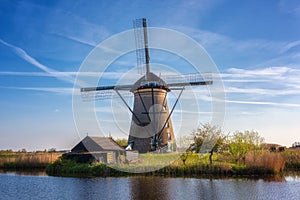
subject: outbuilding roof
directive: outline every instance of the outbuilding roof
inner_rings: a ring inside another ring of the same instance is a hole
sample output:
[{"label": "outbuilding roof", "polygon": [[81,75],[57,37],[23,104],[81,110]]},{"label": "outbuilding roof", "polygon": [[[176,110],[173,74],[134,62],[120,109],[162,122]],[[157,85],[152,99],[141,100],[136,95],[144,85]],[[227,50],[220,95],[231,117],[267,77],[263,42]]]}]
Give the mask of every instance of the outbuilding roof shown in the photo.
[{"label": "outbuilding roof", "polygon": [[84,152],[90,152],[109,151],[124,151],[124,149],[114,140],[110,137],[94,137],[86,136],[83,140],[79,142],[76,146],[72,148],[71,152],[81,153]]}]

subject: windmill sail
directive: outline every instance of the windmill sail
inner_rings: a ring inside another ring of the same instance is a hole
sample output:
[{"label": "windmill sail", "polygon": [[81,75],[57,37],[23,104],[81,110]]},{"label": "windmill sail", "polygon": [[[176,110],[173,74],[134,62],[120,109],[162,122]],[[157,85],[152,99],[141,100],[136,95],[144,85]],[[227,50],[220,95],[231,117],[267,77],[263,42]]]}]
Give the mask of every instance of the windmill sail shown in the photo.
[{"label": "windmill sail", "polygon": [[145,57],[144,40],[144,36],[143,32],[142,23],[140,19],[137,19],[133,21],[134,32],[135,36],[136,52],[137,65],[138,73],[141,75],[145,74]]},{"label": "windmill sail", "polygon": [[211,85],[213,83],[211,74],[209,73],[202,74],[198,73],[189,73],[191,74],[175,75],[162,75],[160,76],[167,84],[170,89],[172,89],[172,87],[185,86],[207,85]]},{"label": "windmill sail", "polygon": [[[115,90],[95,90],[93,91],[89,91],[81,92],[81,97],[83,101],[99,101],[111,99],[115,98],[119,98],[114,91]],[[121,92],[122,96],[123,97],[132,97],[132,93],[128,90],[124,90]]]},{"label": "windmill sail", "polygon": [[147,23],[145,18],[141,18],[143,19],[137,19],[133,21],[134,32],[135,34],[136,51],[137,65],[138,71],[141,75],[145,74],[145,78],[146,80],[150,71],[150,59],[148,45],[148,38],[147,27]]}]

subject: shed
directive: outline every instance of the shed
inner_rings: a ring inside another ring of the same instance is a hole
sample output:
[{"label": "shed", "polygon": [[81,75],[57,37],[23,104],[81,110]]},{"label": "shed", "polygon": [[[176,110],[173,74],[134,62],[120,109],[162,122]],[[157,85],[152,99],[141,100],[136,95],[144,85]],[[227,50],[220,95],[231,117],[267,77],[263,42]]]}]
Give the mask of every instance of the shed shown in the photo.
[{"label": "shed", "polygon": [[118,163],[122,161],[122,156],[125,157],[125,150],[114,140],[110,137],[94,137],[86,136],[86,137],[73,147],[69,153],[62,155],[67,158],[75,160],[78,162],[99,162],[111,164]]},{"label": "shed", "polygon": [[269,143],[265,143],[263,144],[266,149],[267,149],[271,152],[280,152],[285,151],[286,147],[278,144]]}]

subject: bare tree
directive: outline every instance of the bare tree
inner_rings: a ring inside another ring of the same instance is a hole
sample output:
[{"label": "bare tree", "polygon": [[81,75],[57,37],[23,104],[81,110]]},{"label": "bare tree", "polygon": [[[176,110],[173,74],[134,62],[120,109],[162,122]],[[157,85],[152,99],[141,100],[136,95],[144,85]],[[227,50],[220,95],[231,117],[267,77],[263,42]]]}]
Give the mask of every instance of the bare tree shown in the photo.
[{"label": "bare tree", "polygon": [[188,156],[191,152],[190,148],[192,143],[193,143],[193,138],[188,136],[182,136],[177,139],[177,146],[178,144],[177,149],[181,152],[183,153],[180,156],[181,159],[184,165],[185,165],[186,161],[188,157]]},{"label": "bare tree", "polygon": [[219,148],[221,148],[224,143],[225,139],[225,137],[219,127],[210,125],[211,124],[207,123],[203,125],[202,125],[195,131],[193,133],[194,142],[191,145],[190,150],[198,153],[201,152],[206,152],[210,153],[209,158],[210,165],[212,165],[213,159],[212,161],[213,153],[217,152]]}]

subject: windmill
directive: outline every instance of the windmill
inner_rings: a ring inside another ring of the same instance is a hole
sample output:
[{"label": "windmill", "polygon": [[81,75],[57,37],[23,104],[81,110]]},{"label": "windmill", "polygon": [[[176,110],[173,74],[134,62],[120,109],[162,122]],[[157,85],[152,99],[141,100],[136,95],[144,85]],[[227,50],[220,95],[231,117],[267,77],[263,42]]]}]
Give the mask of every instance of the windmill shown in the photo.
[{"label": "windmill", "polygon": [[[118,95],[131,113],[132,116],[128,140],[128,145],[126,150],[136,150],[140,153],[146,153],[150,151],[155,151],[163,149],[166,151],[176,151],[175,139],[171,117],[174,110],[186,86],[193,86],[208,85],[212,84],[212,80],[203,80],[202,74],[190,74],[163,78],[151,72],[150,67],[150,60],[148,44],[147,22],[145,18],[134,20],[134,28],[136,47],[136,52],[138,71],[143,75],[135,83],[128,85],[122,85],[104,86],[81,88],[82,97],[88,97],[90,93],[98,92],[98,96],[94,96],[94,99],[102,99],[109,98],[111,93],[114,92]],[[171,109],[168,108],[167,95],[171,90],[179,90],[179,93],[175,102]],[[130,107],[119,91],[124,90],[130,91],[134,98],[133,108]],[[173,78],[173,82],[169,80]]]}]

